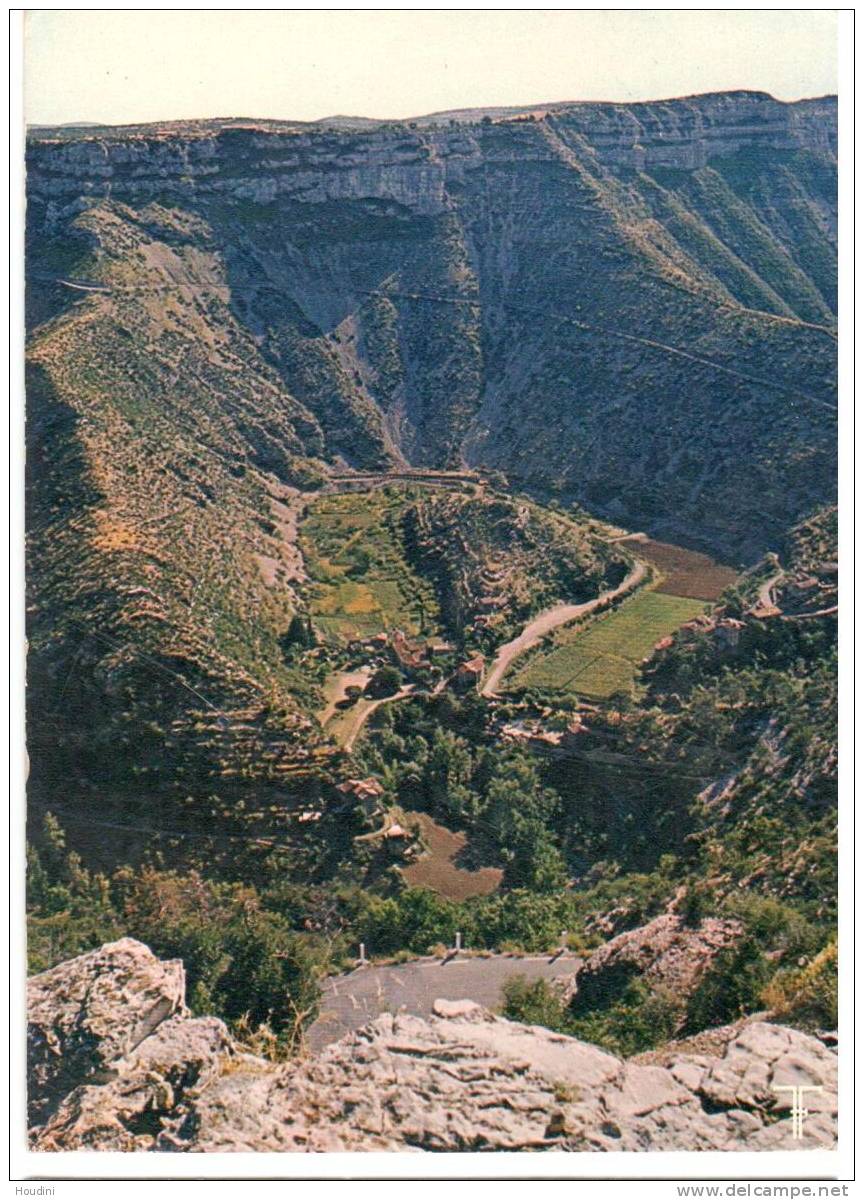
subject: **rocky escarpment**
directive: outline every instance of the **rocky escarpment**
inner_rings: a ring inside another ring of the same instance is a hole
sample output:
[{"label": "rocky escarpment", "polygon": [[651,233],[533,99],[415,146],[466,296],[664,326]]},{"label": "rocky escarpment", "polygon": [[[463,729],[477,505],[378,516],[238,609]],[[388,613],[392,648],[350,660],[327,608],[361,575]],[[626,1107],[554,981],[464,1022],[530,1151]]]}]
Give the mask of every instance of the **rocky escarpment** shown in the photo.
[{"label": "rocky escarpment", "polygon": [[[69,305],[75,295],[56,281],[65,277],[105,284],[114,298],[148,293],[133,241],[216,254],[217,270],[189,255],[158,287],[205,308],[217,277],[232,314],[287,390],[285,405],[304,415],[294,428],[311,451],[359,465],[481,463],[536,489],[579,498],[590,507],[654,532],[681,535],[749,557],[833,491],[836,234],[836,101],[832,98],[783,105],[762,93],[737,92],[656,103],[554,105],[518,115],[380,125],[351,130],[230,123],[33,136],[27,153],[32,318],[37,323]],[[130,225],[129,271],[108,270],[96,216],[106,210]]]},{"label": "rocky escarpment", "polygon": [[[285,654],[284,638],[298,609],[296,527],[298,494],[318,487],[334,463],[375,469],[470,462],[501,469],[515,488],[582,501],[590,512],[676,540],[719,548],[733,563],[753,559],[834,492],[836,211],[833,100],[784,105],[753,92],[641,105],[563,105],[520,114],[341,130],[234,122],[33,134],[28,147],[28,606],[31,799],[70,822],[79,844],[93,844],[93,823],[128,825],[184,841],[216,828],[247,846],[324,844],[323,825],[298,819],[320,787],[313,766],[327,755],[310,715],[322,707],[316,678]],[[506,555],[497,551],[464,585],[458,617],[509,598]],[[550,573],[572,595],[559,546]]]},{"label": "rocky escarpment", "polygon": [[[189,1017],[178,994],[180,964],[159,962],[143,944],[126,938],[54,968],[29,982],[31,1144],[38,1150],[250,1151],[745,1150],[829,1148],[835,1140],[837,1053],[816,1037],[756,1021],[715,1031],[699,1045],[671,1047],[652,1061],[622,1060],[588,1044],[540,1028],[501,1020],[469,1001],[437,1001],[430,1021],[404,1014],[384,1016],[312,1059],[277,1065],[242,1051],[219,1020]],[[809,1118],[801,1141],[791,1139],[788,1092],[775,1089],[798,1085],[824,1089],[808,1093]]]},{"label": "rocky escarpment", "polygon": [[741,921],[712,917],[689,926],[679,915],[668,911],[636,929],[624,931],[599,948],[583,963],[573,981],[572,992],[577,1004],[587,1011],[610,1004],[631,978],[639,977],[649,986],[661,987],[681,1008],[680,1026],[683,1022],[687,1001],[720,953],[736,945],[745,933]]},{"label": "rocky escarpment", "polygon": [[[121,186],[124,197],[148,200],[164,195],[166,186],[180,196],[203,191],[267,203],[282,194],[307,202],[365,197],[405,204],[425,214],[448,209],[448,189],[483,158],[486,129],[478,118],[470,122],[425,120],[410,124],[373,124],[362,132],[297,126],[281,131],[253,121],[243,126],[213,122],[189,123],[166,132],[145,126],[115,132],[109,129],[55,137],[47,127],[36,131],[30,159],[40,193],[60,204],[80,195],[81,184],[90,195],[110,195],[112,184]],[[836,154],[836,97],[786,104],[758,92],[731,92],[649,103],[621,104],[589,103],[540,107],[512,120],[519,124],[551,118],[572,138],[583,138],[602,165],[639,170],[654,167],[690,170],[705,166],[711,158],[730,157],[747,148],[766,153],[803,150]]]}]

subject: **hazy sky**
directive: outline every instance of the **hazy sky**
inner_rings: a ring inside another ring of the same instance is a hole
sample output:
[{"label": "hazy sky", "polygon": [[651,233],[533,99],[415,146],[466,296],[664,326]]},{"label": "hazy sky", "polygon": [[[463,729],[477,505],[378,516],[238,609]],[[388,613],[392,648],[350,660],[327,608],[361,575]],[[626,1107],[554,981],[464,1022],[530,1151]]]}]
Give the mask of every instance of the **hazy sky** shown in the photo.
[{"label": "hazy sky", "polygon": [[236,116],[311,119],[338,114],[397,118],[453,108],[571,100],[638,100],[740,88],[763,90],[785,100],[837,91],[836,15],[831,11],[569,12],[518,11],[236,12],[176,11],[38,11],[26,15],[26,120],[38,124],[89,121],[128,123],[173,118]]}]

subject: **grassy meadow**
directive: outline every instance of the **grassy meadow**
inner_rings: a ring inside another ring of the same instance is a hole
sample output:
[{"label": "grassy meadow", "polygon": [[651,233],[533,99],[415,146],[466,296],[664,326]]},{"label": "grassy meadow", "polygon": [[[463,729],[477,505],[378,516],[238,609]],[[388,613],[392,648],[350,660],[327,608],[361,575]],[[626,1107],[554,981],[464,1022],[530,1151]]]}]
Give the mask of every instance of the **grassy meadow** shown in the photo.
[{"label": "grassy meadow", "polygon": [[403,491],[326,495],[313,502],[300,530],[301,546],[311,583],[310,609],[315,625],[334,641],[347,641],[398,628],[410,635],[430,635],[439,632],[440,613],[433,589],[407,564],[401,541],[399,519],[407,496]]}]

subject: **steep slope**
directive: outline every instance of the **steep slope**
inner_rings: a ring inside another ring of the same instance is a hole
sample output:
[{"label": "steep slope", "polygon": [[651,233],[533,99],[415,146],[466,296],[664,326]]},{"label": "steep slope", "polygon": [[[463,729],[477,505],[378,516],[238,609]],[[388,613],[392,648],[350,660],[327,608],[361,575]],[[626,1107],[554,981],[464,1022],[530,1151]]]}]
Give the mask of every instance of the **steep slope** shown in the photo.
[{"label": "steep slope", "polygon": [[[652,104],[546,106],[521,117],[449,119],[345,130],[220,122],[34,137],[30,146],[29,175],[34,310],[46,307],[41,289],[72,266],[41,259],[46,237],[62,242],[75,215],[109,197],[139,211],[155,200],[203,219],[225,270],[230,310],[295,397],[313,413],[323,432],[326,454],[363,467],[398,461],[442,465],[469,461],[498,467],[527,487],[570,495],[616,518],[752,559],[795,519],[831,497],[834,471],[836,211],[836,102],[830,98],[784,106],[763,93],[733,93]],[[200,295],[212,286],[206,275],[192,275]]]},{"label": "steep slope", "polygon": [[[494,257],[480,277],[504,294],[507,316],[499,336],[489,336],[487,384],[469,454],[503,469],[512,478],[578,494],[591,507],[665,535],[688,537],[745,557],[782,531],[784,513],[801,512],[814,481],[831,488],[833,451],[832,332],[744,308],[751,298],[745,292],[735,295],[675,234],[670,219],[661,224],[641,196],[648,179],[632,168],[610,168],[563,116],[540,123],[521,134],[523,153],[535,155],[539,135],[552,157],[517,173],[507,161],[490,164],[492,196],[506,195],[522,219],[487,242]],[[495,267],[505,257],[506,281]]]},{"label": "steep slope", "polygon": [[[110,807],[119,803],[127,818],[154,815],[155,796],[198,794],[242,776],[277,782],[286,762],[315,745],[315,736],[305,711],[317,695],[311,682],[286,667],[279,645],[297,603],[291,585],[299,569],[292,537],[291,503],[298,484],[315,486],[321,470],[306,453],[323,447],[320,427],[259,356],[251,336],[231,317],[219,258],[201,221],[154,205],[139,214],[110,201],[87,209],[71,224],[70,243],[87,255],[99,290],[56,295],[57,313],[34,332],[28,354],[28,608],[31,795],[37,804],[59,805],[83,793],[91,816],[111,821]],[[205,296],[188,292],[183,282],[192,272],[213,282]]]},{"label": "steep slope", "polygon": [[[410,464],[497,466],[528,491],[582,499],[594,511],[743,560],[755,560],[794,523],[834,497],[835,101],[783,105],[760,93],[734,93],[654,105],[548,105],[523,116],[449,118],[342,130],[275,122],[185,122],[120,130],[39,131],[28,146],[28,471],[31,796],[41,808],[69,799],[65,820],[159,822],[183,835],[214,815],[237,835],[256,834],[255,813],[288,830],[321,749],[314,713],[326,666],[285,652],[284,637],[298,608],[297,491],[316,489],[333,463],[382,471]],[[454,620],[474,611],[507,554],[533,582],[500,591],[511,611],[558,594],[597,565],[531,529],[502,545],[484,508],[441,500],[415,512],[418,563],[441,541]],[[461,582],[455,560],[466,540],[479,551]]]},{"label": "steep slope", "polygon": [[713,781],[696,796],[692,840],[716,887],[746,887],[802,902],[820,921],[831,921],[836,910],[837,724],[836,509],[819,512],[789,533],[780,556],[770,556],[710,617],[685,625],[645,669],[649,690],[644,714],[634,719],[630,742],[651,741],[651,756],[670,761],[683,754]]},{"label": "steep slope", "polygon": [[448,494],[425,497],[409,507],[403,517],[404,539],[413,562],[433,580],[451,635],[493,648],[514,634],[532,614],[557,602],[584,602],[621,583],[627,573],[629,557],[597,535],[591,525],[555,515],[536,506],[493,495]]}]

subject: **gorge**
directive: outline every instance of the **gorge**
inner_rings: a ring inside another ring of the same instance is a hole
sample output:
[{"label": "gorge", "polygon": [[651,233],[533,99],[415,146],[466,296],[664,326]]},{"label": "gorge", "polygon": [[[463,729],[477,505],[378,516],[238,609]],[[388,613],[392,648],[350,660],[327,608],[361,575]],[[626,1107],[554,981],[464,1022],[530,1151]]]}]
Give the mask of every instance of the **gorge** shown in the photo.
[{"label": "gorge", "polygon": [[[378,960],[426,956],[449,946],[458,932],[474,952],[584,955],[631,933],[639,945],[592,1003],[545,990],[545,979],[501,999],[508,1017],[568,1042],[575,1060],[603,1046],[610,1079],[622,1080],[631,1056],[712,1025],[731,1031],[705,1076],[721,1073],[738,1036],[756,1059],[780,1037],[833,1067],[821,1037],[836,1024],[837,135],[836,97],[782,103],[761,92],[730,92],[637,104],[544,105],[434,114],[405,122],[240,120],[29,130],[27,167],[28,748],[30,757],[30,967],[43,979],[114,941],[186,965],[188,1006],[205,1023],[216,1015],[231,1036],[295,1054],[320,1005],[320,981],[349,970],[361,944]],[[733,927],[677,996],[636,934],[681,924],[684,940]],[[761,1099],[723,1117],[774,1145]],[[356,1035],[389,1059],[402,1032],[383,1016],[372,1033]],[[543,1094],[540,1136],[554,1141],[554,1080],[534,1081]],[[519,1039],[502,1019],[466,1009],[465,1026]],[[446,1042],[451,1034],[417,1018],[405,1035]],[[204,1034],[233,1056],[219,1021]],[[168,1135],[141,1125],[144,1149]]]}]

